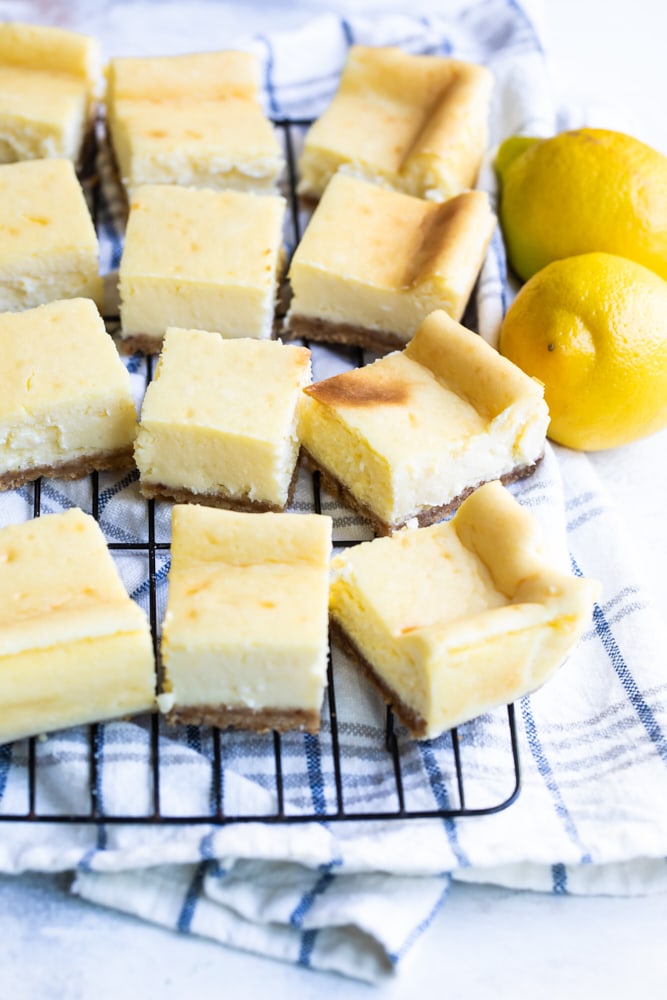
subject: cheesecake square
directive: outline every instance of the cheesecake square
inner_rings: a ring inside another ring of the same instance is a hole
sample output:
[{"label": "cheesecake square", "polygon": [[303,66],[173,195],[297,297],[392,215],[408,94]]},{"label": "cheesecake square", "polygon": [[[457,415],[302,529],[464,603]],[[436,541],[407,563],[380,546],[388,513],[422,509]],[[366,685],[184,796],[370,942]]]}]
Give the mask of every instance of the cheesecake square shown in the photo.
[{"label": "cheesecake square", "polygon": [[176,505],[173,510],[172,547],[168,602],[162,630],[161,653],[165,676],[159,703],[169,722],[246,729],[260,731],[319,730],[321,705],[326,685],[328,645],[327,611],[332,522],[329,517],[315,514],[241,513],[202,507]]},{"label": "cheesecake square", "polygon": [[247,337],[265,339],[272,337],[277,286],[283,258],[282,231],[286,200],[278,196],[179,187],[174,185],[149,185],[138,188],[132,200],[119,274],[121,332],[119,346],[122,352],[159,353],[167,326],[212,330],[228,338]]},{"label": "cheesecake square", "polygon": [[127,594],[97,522],[79,509],[73,508],[62,514],[48,514],[30,521],[0,529],[0,743],[80,724],[113,719],[155,708],[155,665],[152,641],[146,615]]},{"label": "cheesecake square", "polygon": [[481,337],[459,325],[441,310],[427,316],[404,351],[391,353],[369,365],[340,374],[306,387],[300,399],[299,432],[303,451],[314,467],[320,470],[329,489],[370,520],[377,534],[390,534],[413,520],[423,527],[450,514],[469,493],[488,480],[500,479],[506,483],[531,474],[542,456],[549,417],[541,385],[495,351]]},{"label": "cheesecake square", "polygon": [[421,529],[403,531],[389,538],[379,538],[346,549],[332,560],[330,611],[334,641],[356,662],[415,739],[432,738],[453,727],[537,689],[551,677],[575,645],[588,623],[600,588],[595,581],[565,575],[546,554],[537,523],[497,481],[483,485],[464,501],[452,520]]},{"label": "cheesecake square", "polygon": [[290,500],[296,475],[299,444],[296,427],[298,396],[311,377],[310,350],[276,341],[245,339],[223,340],[217,333],[173,328],[167,331],[155,378],[146,390],[134,452],[143,495],[251,511],[284,510]]},{"label": "cheesecake square", "polygon": [[422,321],[431,311],[443,309],[456,320],[461,318],[484,259],[496,222],[485,192],[466,192],[438,204],[372,185],[365,181],[339,174],[331,180],[308,225],[292,259],[289,274],[293,297],[285,324],[292,334],[312,339],[353,344],[378,351],[404,347]]},{"label": "cheesecake square", "polygon": [[99,246],[90,214],[72,163],[65,159],[41,159],[1,165],[0,170],[0,311],[18,311],[59,299],[81,297],[92,298],[100,307],[103,300],[103,283],[98,271]]},{"label": "cheesecake square", "polygon": [[320,198],[333,175],[341,169],[378,184],[430,200],[441,201],[474,186],[488,140],[488,118],[493,82],[491,72],[481,66],[440,56],[408,54],[395,47],[352,46],[336,93],[327,109],[308,131],[299,163],[299,193],[313,199]]},{"label": "cheesecake square", "polygon": [[101,72],[101,56],[98,44],[94,38],[63,29],[3,21],[0,25],[0,162],[4,163],[61,156],[81,165],[85,143],[92,129]]},{"label": "cheesecake square", "polygon": [[138,186],[148,184],[173,184],[220,189],[228,188],[259,193],[273,192],[284,166],[284,158],[275,130],[260,106],[259,63],[255,54],[235,50],[175,56],[114,58],[108,66],[107,115],[112,145],[122,182],[131,197]]},{"label": "cheesecake square", "polygon": [[3,370],[0,398],[0,489],[14,488],[40,477],[77,478],[96,470],[131,467],[136,426],[136,412],[128,374],[93,302],[88,299],[66,299],[16,313],[0,313],[0,354]]}]

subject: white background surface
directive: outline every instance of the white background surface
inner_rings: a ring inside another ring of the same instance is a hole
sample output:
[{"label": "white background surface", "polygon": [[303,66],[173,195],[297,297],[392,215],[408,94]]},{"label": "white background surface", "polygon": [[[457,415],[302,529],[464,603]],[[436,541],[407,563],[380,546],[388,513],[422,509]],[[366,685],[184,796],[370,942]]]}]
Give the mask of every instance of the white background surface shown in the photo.
[{"label": "white background surface", "polygon": [[[458,885],[396,980],[375,988],[245,955],[206,941],[179,936],[68,897],[68,877],[25,876],[19,879],[0,878],[0,998],[62,1000],[150,997],[254,997],[269,990],[271,998],[298,997],[401,998],[465,993],[469,998],[578,998],[663,997],[667,991],[667,896],[627,899],[553,897]],[[554,91],[561,100],[590,107],[589,124],[619,126],[667,153],[667,121],[663,100],[667,89],[667,9],[653,0],[550,0],[538,17],[551,63]],[[613,496],[634,542],[638,562],[663,616],[667,620],[667,518],[663,510],[667,490],[667,431],[654,438],[592,458]],[[312,2],[290,3],[287,15],[277,2],[230,5],[229,34],[300,23],[310,12],[334,5]],[[339,4],[334,6],[349,12],[400,10],[415,14],[442,11],[453,3],[370,1]],[[36,20],[40,5],[50,17],[58,7],[67,19],[89,4],[0,2],[0,15]]]}]

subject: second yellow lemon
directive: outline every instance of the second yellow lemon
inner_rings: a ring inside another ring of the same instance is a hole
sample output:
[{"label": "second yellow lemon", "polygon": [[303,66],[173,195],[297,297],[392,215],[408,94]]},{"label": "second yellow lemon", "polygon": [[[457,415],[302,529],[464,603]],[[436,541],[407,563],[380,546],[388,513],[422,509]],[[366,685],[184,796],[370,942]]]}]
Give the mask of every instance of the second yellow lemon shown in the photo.
[{"label": "second yellow lemon", "polygon": [[576,449],[595,450],[619,446],[652,433],[667,425],[667,282],[642,266],[612,254],[592,253],[555,261],[540,271],[523,286],[508,311],[500,332],[500,352],[543,383],[551,418],[548,434],[553,440]]},{"label": "second yellow lemon", "polygon": [[630,258],[655,271],[667,280],[667,157],[627,134],[601,129],[582,128],[541,140],[518,137],[507,140],[499,149],[496,164],[501,183],[500,217],[511,266],[524,281],[551,261],[587,252],[602,251]]}]

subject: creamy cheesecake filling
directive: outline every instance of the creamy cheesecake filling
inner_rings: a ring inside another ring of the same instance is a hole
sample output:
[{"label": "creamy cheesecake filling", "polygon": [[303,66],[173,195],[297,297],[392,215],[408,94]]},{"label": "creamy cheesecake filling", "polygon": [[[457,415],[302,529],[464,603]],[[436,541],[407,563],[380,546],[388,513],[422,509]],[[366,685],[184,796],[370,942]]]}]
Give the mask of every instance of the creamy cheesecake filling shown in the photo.
[{"label": "creamy cheesecake filling", "polygon": [[409,55],[395,48],[355,46],[350,50],[337,92],[328,108],[308,131],[299,165],[299,193],[319,199],[334,174],[340,169],[418,197],[441,201],[473,186],[488,139],[487,121],[493,80],[486,68],[445,58]]},{"label": "creamy cheesecake filling", "polygon": [[175,185],[150,185],[138,188],[132,202],[119,274],[120,310],[123,338],[139,334],[155,339],[157,347],[168,326],[216,331],[226,338],[246,338],[269,339],[272,335],[275,298],[282,255],[282,224],[286,205],[283,197],[179,187]]},{"label": "creamy cheesecake filling", "polygon": [[331,541],[331,519],[317,515],[241,514],[201,507],[175,507],[168,605],[163,626],[162,651],[165,674],[161,703],[172,721],[206,719],[222,725],[236,725],[257,729],[319,728],[319,714],[326,680],[328,572]]},{"label": "creamy cheesecake filling", "polygon": [[430,738],[489,709],[512,700],[540,686],[560,664],[586,627],[598,588],[594,582],[564,575],[546,559],[533,520],[496,481],[480,488],[465,501],[451,521],[423,529],[408,530],[345,550],[333,559],[329,614],[343,637],[344,649],[358,659],[415,737]]},{"label": "creamy cheesecake filling", "polygon": [[389,528],[398,526],[432,508],[438,508],[486,480],[504,477],[533,465],[542,454],[549,417],[540,386],[494,352],[481,339],[439,313],[434,313],[421,327],[406,350],[388,355],[373,364],[308,387],[300,404],[299,435],[309,456]]},{"label": "creamy cheesecake filling", "polygon": [[[406,343],[428,313],[440,308],[458,320],[464,312],[496,222],[485,194],[470,191],[437,205],[392,191],[383,191],[373,185],[339,174],[331,182],[314,213],[291,262],[289,273],[293,296],[286,324],[326,340],[326,324],[331,327],[333,339],[337,339],[337,327],[344,325],[359,329],[359,342],[364,346],[364,331],[381,331]],[[351,231],[356,232],[354,242],[348,238]],[[309,331],[308,320],[314,321]]]},{"label": "creamy cheesecake filling", "polygon": [[104,468],[116,457],[129,462],[136,429],[136,412],[129,377],[94,305],[90,300],[77,298],[57,301],[22,312],[0,313],[0,348],[4,369],[3,391],[0,397],[0,480],[4,486],[34,477],[35,470],[57,470],[63,465],[74,475],[79,462],[88,471],[87,463],[99,460]]},{"label": "creamy cheesecake filling", "polygon": [[0,166],[0,311],[11,311],[29,308],[54,299],[89,297],[102,304],[103,284],[98,272],[98,241],[84,196],[70,161],[63,159],[40,159]]},{"label": "creamy cheesecake filling", "polygon": [[224,340],[217,335],[202,331],[169,329],[154,381],[146,391],[135,449],[135,457],[143,488],[161,487],[160,493],[172,488],[179,497],[183,488],[194,494],[262,503],[281,509],[287,505],[300,446],[296,428],[298,394],[310,380],[310,353],[307,349],[272,341]]},{"label": "creamy cheesecake filling", "polygon": [[155,671],[151,634],[145,614],[127,595],[97,523],[77,508],[5,528],[0,533],[0,562],[3,566],[0,584],[0,743],[71,725],[107,719],[154,708]]}]

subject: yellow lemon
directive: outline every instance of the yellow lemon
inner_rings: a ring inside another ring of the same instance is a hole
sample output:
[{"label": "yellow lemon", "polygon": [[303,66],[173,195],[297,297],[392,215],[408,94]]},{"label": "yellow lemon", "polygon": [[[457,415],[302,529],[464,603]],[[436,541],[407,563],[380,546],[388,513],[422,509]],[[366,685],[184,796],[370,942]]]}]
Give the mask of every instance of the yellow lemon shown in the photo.
[{"label": "yellow lemon", "polygon": [[637,261],[667,279],[667,157],[628,135],[608,130],[583,128],[542,140],[518,137],[507,140],[498,151],[496,169],[501,182],[500,219],[512,268],[524,281],[553,260],[595,251],[613,253]]},{"label": "yellow lemon", "polygon": [[554,441],[576,449],[591,450],[614,448],[655,432],[667,424],[667,282],[643,266],[617,256],[604,253],[591,253],[556,261],[543,268],[523,286],[508,311],[501,327],[499,349],[502,354],[543,383],[551,418],[548,434]]}]

